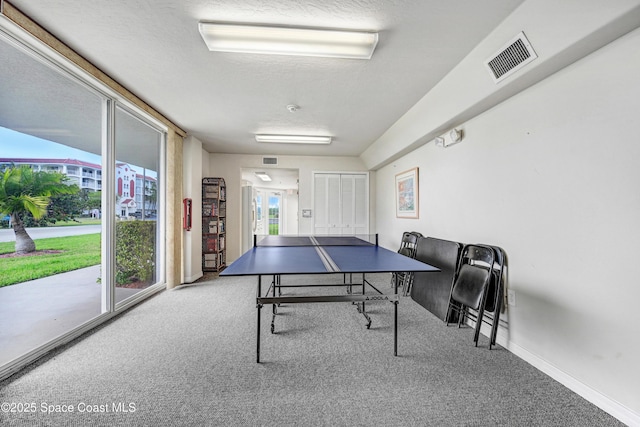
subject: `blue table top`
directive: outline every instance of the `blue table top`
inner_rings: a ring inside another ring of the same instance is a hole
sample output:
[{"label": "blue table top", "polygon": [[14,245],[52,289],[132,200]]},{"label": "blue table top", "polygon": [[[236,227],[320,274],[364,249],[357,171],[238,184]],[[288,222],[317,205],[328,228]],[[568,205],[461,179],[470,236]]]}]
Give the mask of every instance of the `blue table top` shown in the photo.
[{"label": "blue table top", "polygon": [[373,245],[358,245],[356,246],[323,246],[322,249],[328,254],[335,264],[337,271],[327,268],[323,262],[317,248],[313,246],[261,247],[253,247],[221,272],[221,276],[265,275],[284,274],[359,273],[394,272],[440,271],[437,268],[381,247]]},{"label": "blue table top", "polygon": [[367,239],[372,239],[371,235],[354,236],[350,235],[343,235],[339,236],[329,235],[307,236],[268,235],[257,237],[256,246],[332,246],[346,246],[375,245],[375,240],[371,241]]}]

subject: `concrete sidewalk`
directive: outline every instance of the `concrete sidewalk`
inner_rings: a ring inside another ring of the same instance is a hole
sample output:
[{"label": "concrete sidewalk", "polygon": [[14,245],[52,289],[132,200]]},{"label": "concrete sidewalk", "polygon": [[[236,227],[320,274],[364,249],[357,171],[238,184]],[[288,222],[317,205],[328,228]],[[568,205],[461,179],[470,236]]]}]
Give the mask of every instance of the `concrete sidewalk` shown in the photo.
[{"label": "concrete sidewalk", "polygon": [[[101,232],[101,225],[83,225],[81,226],[58,226],[26,228],[27,232],[32,239],[38,239],[55,237],[59,237],[79,235],[99,233]],[[11,227],[7,229],[0,229],[0,242],[15,242],[15,233]]]},{"label": "concrete sidewalk", "polygon": [[[101,313],[101,285],[96,281],[100,276],[100,265],[90,267],[10,286],[0,287],[0,366],[17,357],[43,344],[93,318]],[[139,289],[116,288],[116,302],[123,300],[139,291]]]}]

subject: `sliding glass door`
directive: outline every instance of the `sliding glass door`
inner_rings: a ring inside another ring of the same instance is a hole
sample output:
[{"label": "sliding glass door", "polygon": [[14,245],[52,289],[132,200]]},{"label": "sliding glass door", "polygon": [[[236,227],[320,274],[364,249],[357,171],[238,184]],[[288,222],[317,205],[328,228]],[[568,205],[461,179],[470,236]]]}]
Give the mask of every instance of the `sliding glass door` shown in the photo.
[{"label": "sliding glass door", "polygon": [[164,161],[166,129],[103,85],[33,42],[28,43],[17,34],[0,26],[0,192],[0,325],[0,376],[8,372],[107,319],[114,312],[125,308],[161,288],[164,281],[163,215]]},{"label": "sliding glass door", "polygon": [[[101,253],[101,213],[105,211],[100,198],[102,153],[102,120],[104,96],[63,72],[40,56],[5,35],[0,40],[0,171],[0,218],[5,219],[0,224],[0,306],[0,366],[41,346],[102,314]],[[19,251],[24,241],[34,243],[27,251]],[[53,196],[46,196],[53,190],[42,182],[55,182]],[[43,204],[36,210],[33,205],[39,197]]]}]

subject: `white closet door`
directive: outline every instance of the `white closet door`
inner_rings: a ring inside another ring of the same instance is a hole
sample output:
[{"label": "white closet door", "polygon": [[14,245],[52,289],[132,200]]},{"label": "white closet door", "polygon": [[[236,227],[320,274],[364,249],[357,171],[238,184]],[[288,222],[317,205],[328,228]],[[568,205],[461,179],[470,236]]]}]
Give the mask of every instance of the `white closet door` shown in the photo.
[{"label": "white closet door", "polygon": [[328,212],[326,208],[327,203],[328,185],[328,180],[326,175],[315,174],[314,177],[314,207],[313,211],[314,225],[313,234],[328,234]]},{"label": "white closet door", "polygon": [[369,210],[367,193],[368,189],[367,180],[369,176],[365,173],[346,173],[342,174],[328,173],[315,173],[314,178],[314,234],[368,234],[368,214]]},{"label": "white closet door", "polygon": [[314,234],[333,234],[335,228],[339,222],[340,212],[339,202],[340,186],[340,174],[316,174],[314,178]]},{"label": "white closet door", "polygon": [[354,176],[353,217],[351,225],[353,229],[353,234],[369,234],[368,217],[369,208],[368,195],[367,175],[361,174]]},{"label": "white closet door", "polygon": [[355,218],[356,202],[355,185],[356,175],[341,175],[341,211],[342,215],[341,224],[341,234],[347,234],[345,235],[355,234],[355,230],[354,226]]},{"label": "white closet door", "polygon": [[340,174],[332,174],[328,176],[328,195],[327,202],[329,225],[329,229],[328,234],[340,234],[341,222],[341,212],[340,193],[341,191]]}]

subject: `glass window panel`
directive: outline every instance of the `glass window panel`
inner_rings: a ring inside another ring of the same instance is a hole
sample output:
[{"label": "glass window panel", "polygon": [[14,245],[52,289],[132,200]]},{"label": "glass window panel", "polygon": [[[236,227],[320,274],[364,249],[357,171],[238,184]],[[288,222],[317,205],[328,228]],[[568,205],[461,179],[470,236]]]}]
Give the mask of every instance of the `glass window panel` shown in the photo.
[{"label": "glass window panel", "polygon": [[[34,175],[29,179],[25,170],[20,172],[26,181],[41,174],[54,174],[79,190],[50,198],[47,202],[44,217],[38,219],[39,214],[27,213],[28,209],[0,203],[0,269],[4,286],[0,286],[0,324],[12,326],[0,328],[0,365],[37,348],[72,330],[101,314],[101,213],[103,209],[99,195],[101,187],[101,153],[103,97],[75,79],[47,63],[0,32],[0,165],[0,169],[15,169],[19,164],[30,168]],[[13,230],[19,222],[26,226],[26,234],[35,244],[35,250],[19,255],[13,254],[18,234]],[[75,218],[70,221],[62,221],[66,216]],[[40,192],[35,185],[30,192]],[[8,217],[12,222],[10,229],[8,221],[2,221]]]},{"label": "glass window panel", "polygon": [[130,296],[156,283],[161,276],[159,272],[160,265],[158,245],[160,241],[158,224],[160,153],[164,134],[118,105],[115,116],[116,174],[116,205],[113,213],[116,218],[115,265],[116,299],[120,300],[119,294]]},{"label": "glass window panel", "polygon": [[281,194],[279,193],[271,192],[268,199],[269,205],[268,204],[269,220],[269,235],[276,235],[280,234],[280,228],[281,220],[280,222]]}]

